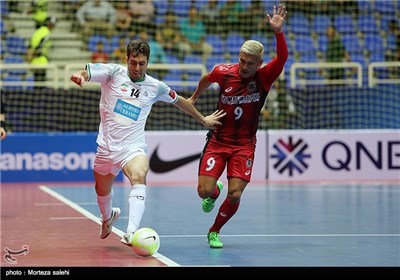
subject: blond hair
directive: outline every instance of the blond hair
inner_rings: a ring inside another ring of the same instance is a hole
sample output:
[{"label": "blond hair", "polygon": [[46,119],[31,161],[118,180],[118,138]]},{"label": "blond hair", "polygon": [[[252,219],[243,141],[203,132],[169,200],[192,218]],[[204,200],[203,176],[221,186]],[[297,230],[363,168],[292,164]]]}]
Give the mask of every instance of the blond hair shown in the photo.
[{"label": "blond hair", "polygon": [[240,49],[240,52],[242,52],[248,55],[256,56],[260,59],[262,60],[263,58],[264,48],[263,44],[258,41],[254,40],[248,40],[244,42]]}]

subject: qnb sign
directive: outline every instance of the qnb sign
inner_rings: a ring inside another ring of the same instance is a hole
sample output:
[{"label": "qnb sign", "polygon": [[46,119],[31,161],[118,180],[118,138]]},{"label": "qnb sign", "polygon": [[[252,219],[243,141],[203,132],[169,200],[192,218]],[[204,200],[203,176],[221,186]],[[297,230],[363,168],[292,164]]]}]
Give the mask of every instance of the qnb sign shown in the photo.
[{"label": "qnb sign", "polygon": [[316,130],[309,131],[305,130],[292,131],[288,130],[280,131],[268,131],[268,152],[269,158],[267,180],[310,181],[356,181],[381,180],[400,181],[400,134],[398,130]]},{"label": "qnb sign", "polygon": [[71,152],[64,154],[59,152],[47,153],[42,152],[32,153],[23,152],[25,153],[2,153],[0,156],[1,161],[0,164],[1,171],[53,171],[68,170],[72,171],[81,170],[91,170],[94,163],[95,153],[83,152],[81,153]]},{"label": "qnb sign", "polygon": [[343,141],[333,141],[327,143],[323,148],[321,153],[322,161],[327,168],[333,170],[345,170],[349,171],[356,170],[361,170],[368,165],[377,170],[400,170],[400,141],[377,141],[375,145],[368,144],[368,145],[360,141],[356,141],[350,144]]}]

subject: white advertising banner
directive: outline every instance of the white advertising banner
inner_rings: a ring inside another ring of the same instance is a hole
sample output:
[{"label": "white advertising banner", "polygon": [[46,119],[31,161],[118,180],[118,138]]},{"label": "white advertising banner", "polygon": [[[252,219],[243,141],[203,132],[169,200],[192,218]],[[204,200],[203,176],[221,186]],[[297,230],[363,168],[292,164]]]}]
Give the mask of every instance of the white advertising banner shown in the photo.
[{"label": "white advertising banner", "polygon": [[269,130],[268,135],[268,171],[267,178],[272,181],[363,181],[384,180],[400,182],[400,130]]},{"label": "white advertising banner", "polygon": [[[257,143],[255,159],[251,183],[278,182],[315,182],[328,181],[332,182],[369,181],[389,181],[400,182],[400,130],[274,130],[264,131],[260,130],[257,135]],[[194,184],[197,180],[197,174],[200,155],[206,142],[207,131],[147,131],[146,136],[150,166],[147,178],[149,184]],[[220,179],[226,183],[226,172],[224,172]]]},{"label": "white advertising banner", "polygon": [[[207,131],[146,131],[146,139],[148,146],[148,153],[150,165],[150,169],[147,178],[148,184],[192,184],[197,181],[197,174],[200,156],[206,142],[206,137]],[[266,133],[261,131],[258,135],[257,149],[252,177],[252,181],[265,181],[266,177]],[[226,172],[220,177],[223,182],[227,181],[226,176]]]}]

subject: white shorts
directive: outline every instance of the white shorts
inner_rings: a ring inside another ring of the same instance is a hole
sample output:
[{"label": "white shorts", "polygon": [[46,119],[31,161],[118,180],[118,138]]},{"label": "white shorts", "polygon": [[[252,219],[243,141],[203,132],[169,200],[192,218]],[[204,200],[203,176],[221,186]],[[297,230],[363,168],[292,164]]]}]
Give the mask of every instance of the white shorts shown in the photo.
[{"label": "white shorts", "polygon": [[145,145],[141,147],[135,147],[129,150],[130,151],[124,150],[116,152],[111,152],[103,147],[102,146],[98,146],[96,154],[96,157],[94,161],[94,171],[102,175],[107,175],[111,173],[115,176],[117,176],[127,162],[139,155],[143,155],[147,156],[147,146]]}]

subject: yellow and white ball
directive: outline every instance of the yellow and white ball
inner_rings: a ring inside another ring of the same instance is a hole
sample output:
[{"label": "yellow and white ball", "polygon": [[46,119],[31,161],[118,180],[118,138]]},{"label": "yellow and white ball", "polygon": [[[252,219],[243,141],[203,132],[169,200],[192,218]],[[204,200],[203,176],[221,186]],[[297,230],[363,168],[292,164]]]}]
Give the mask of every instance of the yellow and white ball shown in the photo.
[{"label": "yellow and white ball", "polygon": [[134,234],[132,240],[132,247],[135,253],[141,256],[148,257],[146,256],[151,256],[157,252],[160,246],[160,239],[158,233],[154,230],[150,228],[146,227],[137,230]]}]

